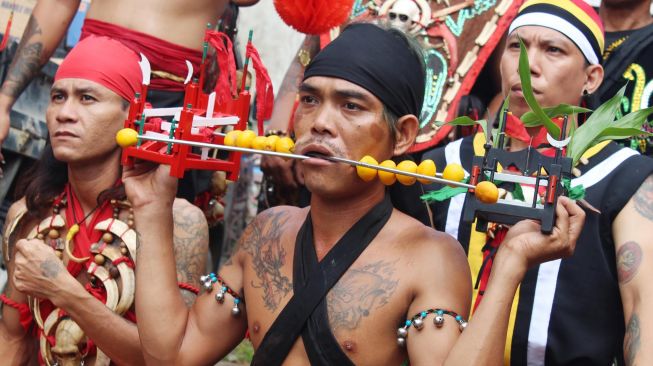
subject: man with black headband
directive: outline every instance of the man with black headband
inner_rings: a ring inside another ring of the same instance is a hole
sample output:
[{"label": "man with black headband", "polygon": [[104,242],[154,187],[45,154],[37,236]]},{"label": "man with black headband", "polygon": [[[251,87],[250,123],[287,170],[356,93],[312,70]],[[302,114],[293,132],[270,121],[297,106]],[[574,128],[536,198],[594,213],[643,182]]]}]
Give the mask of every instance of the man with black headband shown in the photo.
[{"label": "man with black headband", "polygon": [[[408,358],[411,364],[495,364],[501,361],[511,299],[520,279],[517,272],[529,265],[570,253],[583,221],[583,212],[563,198],[558,208],[558,227],[554,236],[542,236],[537,224],[522,222],[499,255],[498,269],[486,294],[490,299],[469,325],[465,322],[470,302],[469,268],[456,240],[424,226],[393,208],[380,181],[362,182],[351,166],[314,158],[302,161],[306,185],[312,192],[310,208],[281,206],[262,212],[245,231],[237,250],[218,275],[210,274],[203,279],[210,292],[199,297],[190,313],[173,291],[175,280],[169,231],[171,206],[165,202],[174,195],[176,182],[163,166],[147,173],[127,171],[124,179],[140,235],[139,268],[137,275],[137,312],[139,332],[148,363],[154,364],[209,364],[221,358],[248,333],[256,351],[252,365],[308,364],[317,365],[399,365]],[[357,160],[367,154],[384,160],[405,153],[416,136],[424,79],[419,55],[401,33],[368,24],[351,25],[313,60],[306,70],[295,120],[298,153],[345,157]]]}]

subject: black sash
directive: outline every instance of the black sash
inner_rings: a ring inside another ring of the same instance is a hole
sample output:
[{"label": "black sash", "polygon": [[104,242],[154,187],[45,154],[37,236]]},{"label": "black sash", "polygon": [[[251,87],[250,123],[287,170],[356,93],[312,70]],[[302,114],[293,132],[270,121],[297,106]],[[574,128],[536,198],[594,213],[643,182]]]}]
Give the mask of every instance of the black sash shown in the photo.
[{"label": "black sash", "polygon": [[326,295],[384,226],[392,214],[392,205],[387,194],[382,202],[376,205],[348,230],[322,260],[318,262],[314,246],[313,227],[310,212],[298,233],[296,241],[293,268],[293,296],[281,312],[265,335],[255,354],[251,366],[266,366],[281,365],[298,337],[301,333],[307,354],[312,365],[354,365],[341,349],[330,329],[326,305]]}]

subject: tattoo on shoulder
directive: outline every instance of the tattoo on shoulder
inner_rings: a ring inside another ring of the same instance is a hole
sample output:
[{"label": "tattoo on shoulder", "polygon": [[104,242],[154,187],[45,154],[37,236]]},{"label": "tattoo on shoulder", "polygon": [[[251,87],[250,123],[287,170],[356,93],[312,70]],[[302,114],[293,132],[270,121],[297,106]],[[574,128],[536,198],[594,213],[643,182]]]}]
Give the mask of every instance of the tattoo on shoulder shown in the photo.
[{"label": "tattoo on shoulder", "polygon": [[617,257],[617,267],[619,283],[624,284],[628,283],[636,275],[642,260],[643,254],[641,248],[637,242],[632,241],[628,241],[619,248],[616,255]]},{"label": "tattoo on shoulder", "polygon": [[245,231],[240,240],[240,249],[249,254],[252,259],[252,265],[258,279],[251,281],[251,287],[263,289],[262,297],[266,308],[272,311],[276,310],[280,302],[292,289],[292,284],[290,279],[282,274],[281,269],[285,263],[287,254],[282,242],[281,237],[288,219],[286,212],[279,210],[274,210],[260,214]]},{"label": "tattoo on shoulder", "polygon": [[633,201],[636,209],[642,216],[652,221],[653,221],[653,175],[647,178],[642,184],[633,197]]},{"label": "tattoo on shoulder", "polygon": [[198,287],[199,284],[199,276],[204,272],[208,246],[208,230],[203,213],[193,206],[189,207],[173,214],[174,224],[174,253],[176,264],[178,281],[188,283]]},{"label": "tattoo on shoulder", "polygon": [[31,38],[35,35],[42,34],[42,30],[37,20],[34,16],[30,16],[28,23],[17,52],[10,68],[10,71],[7,77],[7,81],[2,89],[3,94],[16,98],[19,96],[34,76],[38,73],[41,67],[44,48],[43,42],[31,42]]},{"label": "tattoo on shoulder", "polygon": [[384,261],[380,261],[358,268],[350,268],[330,291],[327,297],[327,306],[330,325],[335,330],[339,329],[352,330],[357,328],[363,318],[368,317],[373,310],[378,309],[389,303],[390,298],[395,291],[399,282],[394,276],[397,261],[392,262]]},{"label": "tattoo on shoulder", "polygon": [[638,314],[634,313],[631,317],[627,325],[626,333],[624,339],[624,356],[626,365],[633,365],[640,347],[640,322]]},{"label": "tattoo on shoulder", "polygon": [[40,268],[43,276],[47,278],[54,278],[60,273],[63,268],[61,262],[57,260],[51,259],[49,259],[40,264]]}]

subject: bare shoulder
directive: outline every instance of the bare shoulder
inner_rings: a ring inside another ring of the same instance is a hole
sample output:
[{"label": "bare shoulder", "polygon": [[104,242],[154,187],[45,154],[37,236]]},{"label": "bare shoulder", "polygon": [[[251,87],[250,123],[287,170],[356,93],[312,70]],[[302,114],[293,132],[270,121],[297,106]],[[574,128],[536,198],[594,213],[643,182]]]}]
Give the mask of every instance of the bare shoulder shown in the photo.
[{"label": "bare shoulder", "polygon": [[304,209],[290,206],[278,206],[268,209],[258,214],[245,230],[239,241],[238,252],[252,256],[256,255],[260,251],[261,247],[271,243],[283,243],[289,236],[294,237],[301,224],[305,219],[308,209]]},{"label": "bare shoulder", "polygon": [[464,313],[467,309],[465,305],[471,293],[471,280],[469,266],[462,246],[450,235],[435,230],[400,212],[396,218],[396,224],[399,228],[395,245],[399,246],[401,259],[405,264],[405,268],[409,268],[408,273],[416,298],[437,299],[441,306],[452,306],[459,312]]},{"label": "bare shoulder", "polygon": [[466,257],[463,249],[459,242],[451,236],[427,226],[405,214],[395,210],[396,221],[396,225],[399,229],[397,234],[401,239],[402,249],[409,251],[411,255],[417,255],[429,261],[435,257],[440,258],[446,258],[449,266],[457,267],[467,265]]}]

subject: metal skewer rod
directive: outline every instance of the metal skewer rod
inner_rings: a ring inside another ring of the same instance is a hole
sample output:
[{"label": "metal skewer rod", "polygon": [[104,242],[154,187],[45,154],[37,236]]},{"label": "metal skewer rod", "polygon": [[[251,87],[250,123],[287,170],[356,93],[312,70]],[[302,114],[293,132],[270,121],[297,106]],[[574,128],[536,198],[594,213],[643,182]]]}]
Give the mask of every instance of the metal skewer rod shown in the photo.
[{"label": "metal skewer rod", "polygon": [[259,154],[301,160],[305,160],[310,158],[314,158],[343,163],[353,166],[358,166],[387,172],[416,178],[431,181],[431,182],[457,186],[470,189],[474,189],[475,185],[445,179],[441,178],[403,171],[396,169],[370,164],[339,157],[325,156],[319,155],[311,156],[262,150],[200,142],[188,141],[152,136],[141,135],[137,139],[167,143],[180,144],[203,148],[219,149],[229,151],[254,154]]}]

